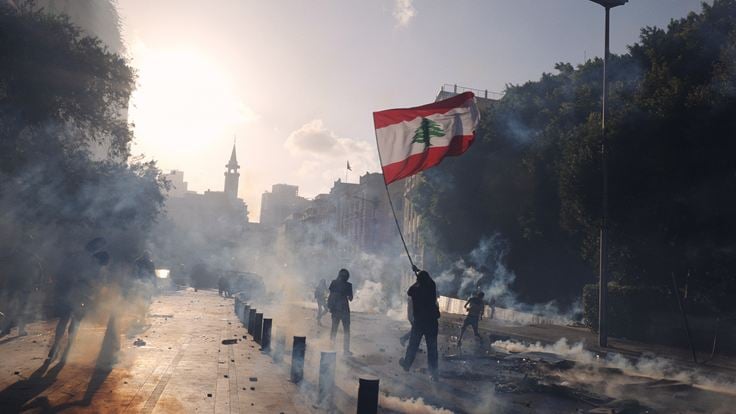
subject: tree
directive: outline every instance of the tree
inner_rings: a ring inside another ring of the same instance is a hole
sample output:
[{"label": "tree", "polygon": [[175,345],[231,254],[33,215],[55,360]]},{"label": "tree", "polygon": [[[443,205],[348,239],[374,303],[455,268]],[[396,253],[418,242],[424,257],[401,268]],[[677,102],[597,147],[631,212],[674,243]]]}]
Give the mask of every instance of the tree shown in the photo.
[{"label": "tree", "polygon": [[[151,224],[155,221],[163,202],[162,188],[166,185],[154,163],[129,161],[129,147],[133,134],[124,113],[135,82],[134,71],[123,58],[106,50],[99,40],[86,37],[64,17],[49,15],[34,9],[32,2],[22,2],[18,10],[0,6],[0,212],[0,232],[4,246],[9,246],[9,251],[30,251],[43,259],[46,275],[51,277],[65,253],[80,249],[89,238],[101,235],[108,239],[110,252],[119,265],[133,259],[142,251]],[[0,282],[13,270],[2,268],[0,272]]]},{"label": "tree", "polygon": [[[673,272],[688,287],[690,306],[721,312],[736,311],[736,306],[729,298],[735,294],[736,234],[727,230],[736,227],[736,217],[732,212],[736,199],[736,163],[731,159],[736,147],[732,132],[736,127],[736,0],[715,0],[712,5],[703,4],[702,11],[671,22],[667,29],[643,28],[639,42],[629,47],[628,53],[611,57],[609,69],[610,95],[609,143],[610,267],[614,282],[623,285],[669,288]],[[482,238],[499,233],[509,242],[508,267],[517,274],[515,286],[523,300],[534,301],[579,297],[583,284],[595,282],[601,200],[600,169],[600,129],[601,59],[593,59],[575,67],[566,63],[557,64],[555,74],[545,74],[537,81],[508,86],[504,98],[484,112],[474,147],[462,157],[447,160],[443,167],[423,173],[414,204],[427,219],[436,238],[434,256],[443,257],[435,272],[472,250]]]}]

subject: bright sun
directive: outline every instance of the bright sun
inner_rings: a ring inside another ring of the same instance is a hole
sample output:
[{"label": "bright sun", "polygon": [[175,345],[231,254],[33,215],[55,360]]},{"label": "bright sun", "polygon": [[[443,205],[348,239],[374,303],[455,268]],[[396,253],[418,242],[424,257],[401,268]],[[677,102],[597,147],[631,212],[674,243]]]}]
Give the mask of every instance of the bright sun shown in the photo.
[{"label": "bright sun", "polygon": [[196,50],[180,49],[157,51],[140,46],[133,49],[133,65],[138,69],[138,89],[132,94],[129,115],[135,125],[136,145],[134,152],[156,157],[161,160],[183,158],[196,154],[214,139],[222,138],[223,134],[230,136],[235,126],[253,120],[256,116],[233,92],[233,81],[207,55]]}]

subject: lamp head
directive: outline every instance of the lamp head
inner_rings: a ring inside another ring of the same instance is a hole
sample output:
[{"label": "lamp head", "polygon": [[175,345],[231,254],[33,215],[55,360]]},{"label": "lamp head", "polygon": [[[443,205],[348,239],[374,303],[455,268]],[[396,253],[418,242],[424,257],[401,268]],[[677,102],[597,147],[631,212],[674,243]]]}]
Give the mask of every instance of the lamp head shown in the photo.
[{"label": "lamp head", "polygon": [[600,5],[606,8],[611,8],[619,6],[626,4],[629,0],[589,0]]}]

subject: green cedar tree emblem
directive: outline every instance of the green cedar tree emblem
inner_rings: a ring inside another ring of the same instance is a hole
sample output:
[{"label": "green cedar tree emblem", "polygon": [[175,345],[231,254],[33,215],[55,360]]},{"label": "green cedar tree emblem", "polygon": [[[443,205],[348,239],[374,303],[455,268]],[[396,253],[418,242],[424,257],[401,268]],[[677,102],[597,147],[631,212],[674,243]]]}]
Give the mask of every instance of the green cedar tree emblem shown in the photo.
[{"label": "green cedar tree emblem", "polygon": [[440,137],[446,135],[442,128],[438,123],[426,118],[422,118],[420,126],[416,129],[411,143],[423,143],[427,147],[431,146],[430,139],[431,141],[431,137]]}]

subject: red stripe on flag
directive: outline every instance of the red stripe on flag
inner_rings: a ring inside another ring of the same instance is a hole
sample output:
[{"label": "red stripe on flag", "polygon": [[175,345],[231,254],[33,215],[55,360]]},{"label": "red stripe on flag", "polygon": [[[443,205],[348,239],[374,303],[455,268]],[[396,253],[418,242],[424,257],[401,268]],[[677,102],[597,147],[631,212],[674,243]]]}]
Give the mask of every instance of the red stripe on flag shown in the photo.
[{"label": "red stripe on flag", "polygon": [[385,184],[388,184],[440,164],[443,158],[447,156],[458,156],[465,152],[471,145],[475,137],[473,133],[473,135],[454,136],[448,146],[438,147],[431,147],[424,152],[412,155],[401,161],[382,166]]},{"label": "red stripe on flag", "polygon": [[391,109],[373,113],[375,130],[404,121],[408,121],[420,117],[425,117],[431,115],[444,113],[455,108],[462,107],[469,100],[474,98],[473,92],[465,92],[450,98],[429,104],[411,108]]}]

